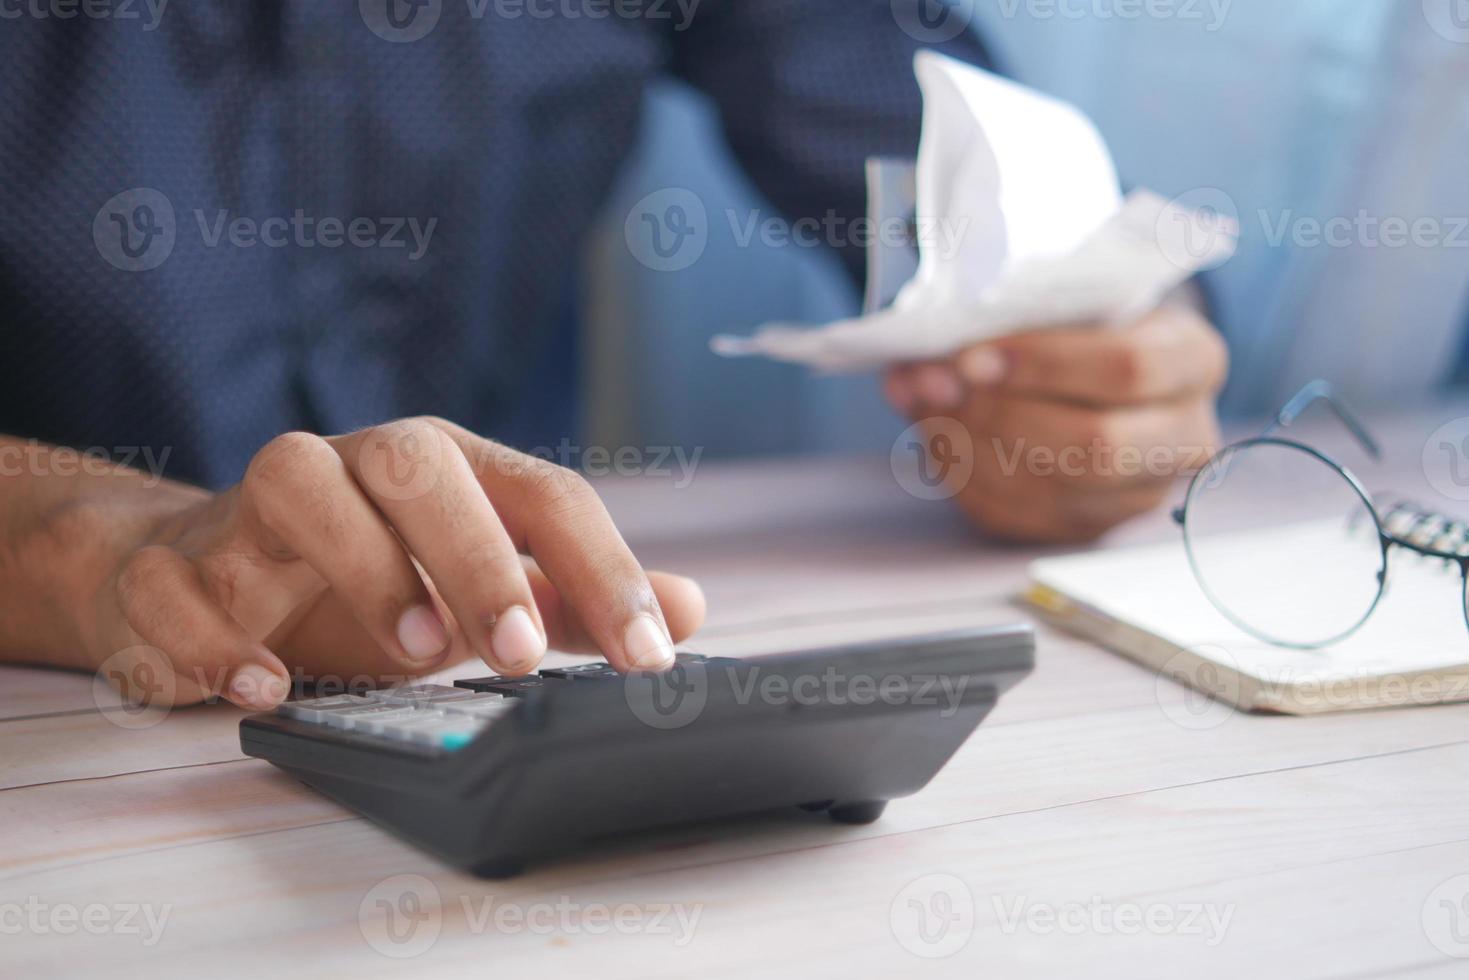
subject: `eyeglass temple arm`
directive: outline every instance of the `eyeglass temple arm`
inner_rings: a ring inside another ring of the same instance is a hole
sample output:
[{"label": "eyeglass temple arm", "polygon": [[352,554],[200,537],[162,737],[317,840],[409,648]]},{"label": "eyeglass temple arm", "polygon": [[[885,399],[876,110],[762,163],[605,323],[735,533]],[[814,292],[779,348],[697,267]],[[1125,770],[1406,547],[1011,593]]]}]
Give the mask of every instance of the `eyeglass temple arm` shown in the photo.
[{"label": "eyeglass temple arm", "polygon": [[1307,409],[1319,401],[1324,403],[1349,431],[1365,451],[1375,460],[1381,460],[1381,451],[1379,445],[1365,427],[1334,393],[1333,385],[1323,380],[1316,380],[1303,387],[1277,414],[1274,420],[1263,430],[1262,435],[1267,435],[1279,429],[1288,427]]},{"label": "eyeglass temple arm", "polygon": [[[1334,394],[1333,386],[1325,380],[1317,380],[1309,383],[1293,396],[1262,431],[1261,435],[1266,436],[1280,429],[1288,427],[1306,410],[1317,402],[1322,401],[1351,433],[1366,452],[1375,460],[1381,460],[1381,451],[1378,443],[1350,410]],[[1181,527],[1185,521],[1185,507],[1177,507],[1170,512],[1171,519]]]}]

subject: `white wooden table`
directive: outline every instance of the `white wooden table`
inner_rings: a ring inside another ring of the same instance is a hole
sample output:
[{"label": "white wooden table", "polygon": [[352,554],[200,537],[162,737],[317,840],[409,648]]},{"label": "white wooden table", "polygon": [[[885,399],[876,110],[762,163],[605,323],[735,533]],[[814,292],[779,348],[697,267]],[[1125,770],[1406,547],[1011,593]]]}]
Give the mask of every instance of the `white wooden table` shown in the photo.
[{"label": "white wooden table", "polygon": [[[95,707],[89,679],[60,672],[0,667],[0,976],[636,976],[867,975],[1304,976],[1469,976],[1469,927],[1469,705],[1299,719],[1230,714],[1214,725],[1179,724],[1199,707],[1189,692],[1109,653],[1042,627],[1037,672],[1010,694],[931,786],[868,827],[845,827],[795,812],[611,845],[502,882],[481,882],[446,867],[238,751],[238,712],[220,706],[181,710],[147,730],[123,730]],[[918,502],[899,489],[885,461],[832,461],[703,467],[683,490],[656,479],[601,487],[645,563],[699,576],[711,599],[710,625],[690,647],[712,654],[749,654],[814,643],[1029,618],[1011,603],[1033,553],[990,546],[972,536],[943,505]],[[1423,434],[1449,414],[1401,423],[1400,462],[1372,482],[1418,490]],[[1161,515],[1123,530],[1114,540],[1153,540],[1176,533]],[[385,911],[376,899],[406,893],[423,901]]]}]

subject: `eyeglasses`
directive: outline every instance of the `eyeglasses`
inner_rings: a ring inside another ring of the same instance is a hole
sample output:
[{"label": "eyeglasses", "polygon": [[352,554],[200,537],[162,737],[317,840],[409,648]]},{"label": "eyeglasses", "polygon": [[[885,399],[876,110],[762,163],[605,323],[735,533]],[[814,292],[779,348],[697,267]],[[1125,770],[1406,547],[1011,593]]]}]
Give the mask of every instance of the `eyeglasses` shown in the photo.
[{"label": "eyeglasses", "polygon": [[[1260,640],[1282,647],[1313,649],[1334,644],[1352,635],[1372,616],[1387,590],[1389,555],[1395,548],[1459,567],[1458,598],[1461,616],[1469,627],[1469,524],[1404,502],[1380,511],[1360,480],[1336,460],[1310,445],[1277,435],[1312,405],[1323,403],[1374,461],[1381,458],[1379,445],[1324,381],[1315,381],[1296,393],[1258,437],[1228,445],[1192,478],[1184,503],[1171,515],[1181,527],[1192,572],[1211,603],[1236,626]],[[1313,518],[1304,524],[1281,522],[1282,501]],[[1240,533],[1240,523],[1263,518],[1255,531]]]}]

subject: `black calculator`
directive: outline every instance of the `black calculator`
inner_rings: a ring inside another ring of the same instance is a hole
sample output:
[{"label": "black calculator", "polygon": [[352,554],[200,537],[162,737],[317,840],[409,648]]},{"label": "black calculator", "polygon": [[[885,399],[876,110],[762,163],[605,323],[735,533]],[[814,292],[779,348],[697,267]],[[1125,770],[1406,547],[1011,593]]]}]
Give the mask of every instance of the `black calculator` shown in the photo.
[{"label": "black calculator", "polygon": [[620,674],[601,662],[539,671],[526,677],[489,677],[295,700],[241,722],[241,748],[452,864],[490,878],[513,876],[537,860],[565,854],[570,846],[602,836],[788,807],[825,812],[837,822],[864,823],[878,819],[888,800],[913,794],[925,786],[992,709],[1000,695],[1033,670],[1035,638],[1029,626],[1011,626],[741,659],[680,653],[668,672]]}]

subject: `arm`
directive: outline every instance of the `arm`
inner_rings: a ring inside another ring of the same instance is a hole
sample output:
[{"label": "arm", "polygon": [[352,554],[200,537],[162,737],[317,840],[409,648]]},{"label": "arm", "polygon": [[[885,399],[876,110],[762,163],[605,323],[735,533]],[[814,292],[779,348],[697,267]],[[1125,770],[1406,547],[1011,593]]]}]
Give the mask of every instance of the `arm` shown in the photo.
[{"label": "arm", "polygon": [[110,555],[139,534],[142,526],[183,511],[209,497],[204,491],[118,465],[101,458],[31,440],[0,436],[0,590],[6,613],[0,617],[0,661],[46,663],[76,668],[95,669],[98,626],[96,604],[78,601],[78,597],[99,595]]}]

